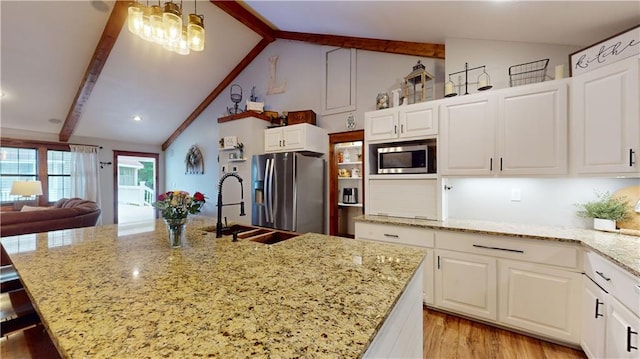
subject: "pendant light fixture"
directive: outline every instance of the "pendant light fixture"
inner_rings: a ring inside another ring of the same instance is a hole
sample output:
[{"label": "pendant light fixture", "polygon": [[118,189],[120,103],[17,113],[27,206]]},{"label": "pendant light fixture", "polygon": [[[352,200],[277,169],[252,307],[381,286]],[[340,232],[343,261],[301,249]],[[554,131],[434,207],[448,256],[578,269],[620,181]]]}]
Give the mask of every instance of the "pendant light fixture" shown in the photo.
[{"label": "pendant light fixture", "polygon": [[204,15],[197,15],[197,1],[194,0],[194,13],[188,15],[187,24],[184,23],[182,17],[182,0],[179,4],[170,0],[161,7],[158,0],[158,5],[146,6],[136,1],[131,4],[128,9],[128,30],[147,41],[154,42],[162,46],[166,49],[182,55],[187,55],[192,51],[203,51],[205,38],[204,24]]},{"label": "pendant light fixture", "polygon": [[131,4],[128,9],[128,28],[131,33],[138,35],[141,33],[143,24],[143,15],[144,11],[143,6],[136,1]]},{"label": "pendant light fixture", "polygon": [[189,48],[194,51],[204,51],[205,32],[203,22],[204,24],[204,15],[197,15],[197,2],[198,1],[194,0],[194,13],[188,15],[188,27],[187,25],[188,44]]}]

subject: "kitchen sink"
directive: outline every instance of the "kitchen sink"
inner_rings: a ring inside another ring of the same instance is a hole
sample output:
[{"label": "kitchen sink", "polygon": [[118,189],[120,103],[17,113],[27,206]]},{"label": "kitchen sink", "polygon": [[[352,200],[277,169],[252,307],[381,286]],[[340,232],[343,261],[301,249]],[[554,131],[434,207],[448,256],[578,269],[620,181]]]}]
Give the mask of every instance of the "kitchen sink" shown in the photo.
[{"label": "kitchen sink", "polygon": [[[289,232],[259,227],[235,224],[222,230],[222,236],[236,236],[237,240],[247,240],[267,244],[274,244],[299,235],[298,233],[293,232]],[[215,232],[215,227],[211,226],[202,229],[208,232]]]}]

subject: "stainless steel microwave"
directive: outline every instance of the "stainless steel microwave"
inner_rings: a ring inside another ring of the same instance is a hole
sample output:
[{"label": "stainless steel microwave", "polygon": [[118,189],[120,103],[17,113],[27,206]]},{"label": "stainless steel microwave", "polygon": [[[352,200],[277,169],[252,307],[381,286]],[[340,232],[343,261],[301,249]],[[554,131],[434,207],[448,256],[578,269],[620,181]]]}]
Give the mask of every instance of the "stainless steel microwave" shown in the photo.
[{"label": "stainless steel microwave", "polygon": [[421,144],[417,145],[385,146],[377,148],[377,174],[417,174],[436,173],[435,162],[435,146],[431,146],[426,144]]}]

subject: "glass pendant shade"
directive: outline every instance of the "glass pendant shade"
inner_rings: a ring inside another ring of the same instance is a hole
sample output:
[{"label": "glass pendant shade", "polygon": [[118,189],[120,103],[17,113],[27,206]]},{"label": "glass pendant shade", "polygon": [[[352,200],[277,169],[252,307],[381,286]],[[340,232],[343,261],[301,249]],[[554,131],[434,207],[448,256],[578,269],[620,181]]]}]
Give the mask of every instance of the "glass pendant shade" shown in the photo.
[{"label": "glass pendant shade", "polygon": [[151,6],[151,13],[150,17],[151,27],[153,32],[153,36],[152,41],[153,41],[159,44],[162,44],[164,40],[164,25],[162,17],[162,10],[160,6],[156,5]]},{"label": "glass pendant shade", "polygon": [[181,55],[188,55],[190,52],[189,44],[188,41],[187,28],[185,25],[182,32],[181,37],[177,43],[177,47],[175,51],[177,53]]},{"label": "glass pendant shade", "polygon": [[203,19],[201,16],[194,14],[189,14],[189,23],[187,28],[187,32],[188,44],[189,48],[194,51],[204,51],[205,31],[203,25]]},{"label": "glass pendant shade", "polygon": [[178,7],[179,6],[172,2],[166,2],[165,5],[163,15],[163,20],[165,31],[165,37],[169,42],[177,41],[180,39],[182,32],[182,22],[181,13]]},{"label": "glass pendant shade", "polygon": [[141,31],[139,35],[145,40],[148,41],[152,41],[153,37],[153,30],[151,22],[151,17],[150,19],[151,12],[149,7],[145,7],[144,12],[142,23],[142,27]]},{"label": "glass pendant shade", "polygon": [[128,27],[129,31],[137,35],[141,33],[143,25],[143,14],[144,12],[142,7],[137,3],[132,3],[128,8],[128,19],[127,17]]}]

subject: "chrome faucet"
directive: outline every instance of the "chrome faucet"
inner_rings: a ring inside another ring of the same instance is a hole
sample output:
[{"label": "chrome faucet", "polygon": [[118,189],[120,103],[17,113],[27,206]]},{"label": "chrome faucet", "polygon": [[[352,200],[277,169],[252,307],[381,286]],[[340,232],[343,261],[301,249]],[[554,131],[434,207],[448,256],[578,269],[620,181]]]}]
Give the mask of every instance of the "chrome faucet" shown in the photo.
[{"label": "chrome faucet", "polygon": [[[219,180],[218,188],[217,209],[216,237],[217,238],[222,237],[222,231],[223,227],[222,222],[222,207],[229,205],[240,205],[240,216],[245,216],[245,210],[243,198],[243,179],[236,173],[225,173]],[[222,199],[222,188],[224,181],[229,177],[233,177],[237,178],[240,184],[241,188],[241,201],[238,203],[231,203],[223,204]]]}]

